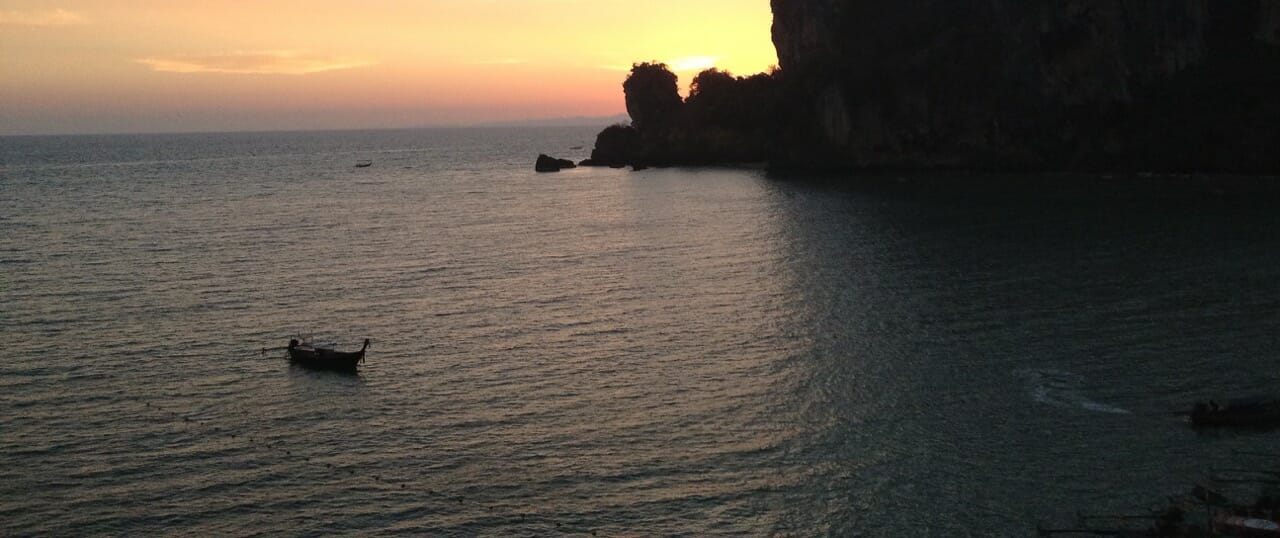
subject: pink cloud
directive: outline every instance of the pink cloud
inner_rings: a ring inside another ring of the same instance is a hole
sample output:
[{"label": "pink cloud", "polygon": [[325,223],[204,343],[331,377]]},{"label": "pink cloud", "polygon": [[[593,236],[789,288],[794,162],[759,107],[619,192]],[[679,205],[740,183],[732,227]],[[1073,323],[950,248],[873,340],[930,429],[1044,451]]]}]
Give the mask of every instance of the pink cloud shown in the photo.
[{"label": "pink cloud", "polygon": [[300,75],[366,66],[369,62],[349,57],[289,51],[260,51],[256,52],[239,52],[219,54],[159,56],[135,60],[158,72],[187,73],[264,74]]}]

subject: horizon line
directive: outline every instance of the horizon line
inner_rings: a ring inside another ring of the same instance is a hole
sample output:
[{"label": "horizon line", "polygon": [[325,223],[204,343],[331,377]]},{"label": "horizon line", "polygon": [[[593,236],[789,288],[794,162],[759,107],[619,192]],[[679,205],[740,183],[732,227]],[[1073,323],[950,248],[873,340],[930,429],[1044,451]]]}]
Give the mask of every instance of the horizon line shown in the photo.
[{"label": "horizon line", "polygon": [[[280,127],[233,129],[127,131],[97,131],[75,132],[33,133],[0,133],[0,138],[41,137],[110,136],[184,135],[205,134],[293,133],[315,132],[382,131],[438,129],[507,128],[594,127],[589,123],[595,120],[604,121],[598,127],[603,128],[613,124],[619,118],[629,118],[625,112],[616,114],[599,116],[561,116],[488,121],[482,122],[435,123],[407,126],[379,126],[316,128],[296,128]],[[541,122],[581,122],[562,125],[537,125]]]}]

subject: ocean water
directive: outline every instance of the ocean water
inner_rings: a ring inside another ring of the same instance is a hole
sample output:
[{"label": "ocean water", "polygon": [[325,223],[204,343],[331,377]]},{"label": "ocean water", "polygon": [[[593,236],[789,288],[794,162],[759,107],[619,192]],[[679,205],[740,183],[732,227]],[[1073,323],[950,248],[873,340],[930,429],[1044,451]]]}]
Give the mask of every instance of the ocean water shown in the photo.
[{"label": "ocean water", "polygon": [[[577,159],[587,156],[595,129],[551,128],[0,138],[0,390],[0,534],[11,536],[127,535],[700,536],[1031,536],[1038,522],[1068,520],[1073,513],[1139,513],[1207,478],[1214,468],[1276,465],[1241,450],[1280,453],[1280,435],[1272,431],[1197,433],[1175,414],[1201,397],[1280,391],[1277,361],[1280,290],[1280,201],[1274,180],[928,175],[786,178],[751,169],[580,169],[536,175],[531,164],[539,152]],[[358,375],[310,371],[289,365],[277,348],[298,333],[354,348],[366,336],[374,342]]]}]

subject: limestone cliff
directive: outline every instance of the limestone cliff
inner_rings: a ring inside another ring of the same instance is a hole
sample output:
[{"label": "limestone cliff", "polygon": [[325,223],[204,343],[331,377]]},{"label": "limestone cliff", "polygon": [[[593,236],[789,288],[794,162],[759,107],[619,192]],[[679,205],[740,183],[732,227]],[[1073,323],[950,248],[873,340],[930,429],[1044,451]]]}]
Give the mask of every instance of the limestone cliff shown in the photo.
[{"label": "limestone cliff", "polygon": [[1280,172],[1280,0],[781,0],[773,0],[773,34],[791,110],[786,156],[792,163],[887,167],[928,167]]}]

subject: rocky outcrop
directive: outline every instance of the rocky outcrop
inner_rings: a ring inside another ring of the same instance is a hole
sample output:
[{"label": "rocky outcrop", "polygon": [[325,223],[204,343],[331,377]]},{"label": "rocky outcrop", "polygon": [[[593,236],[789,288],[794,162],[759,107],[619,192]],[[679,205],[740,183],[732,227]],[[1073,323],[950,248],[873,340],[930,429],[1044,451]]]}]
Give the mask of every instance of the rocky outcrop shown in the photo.
[{"label": "rocky outcrop", "polygon": [[773,37],[785,81],[786,139],[780,158],[800,166],[1008,168],[1012,169],[1280,172],[1280,39],[1280,0],[915,0],[773,0]]},{"label": "rocky outcrop", "polygon": [[576,164],[572,161],[567,159],[559,159],[543,154],[539,154],[535,163],[535,172],[557,172],[564,169],[576,168]]},{"label": "rocky outcrop", "polygon": [[598,134],[591,158],[583,161],[581,165],[644,168],[649,166],[714,165],[764,162],[768,157],[778,130],[779,104],[778,79],[771,73],[740,77],[713,68],[701,72],[691,81],[689,98],[682,100],[678,92],[677,77],[665,64],[656,62],[636,63],[623,86],[631,123],[610,126]]},{"label": "rocky outcrop", "polygon": [[617,168],[623,167],[637,160],[636,152],[639,145],[639,137],[637,129],[632,125],[617,124],[604,128],[597,136],[590,158],[578,163],[583,166],[607,166]]}]

